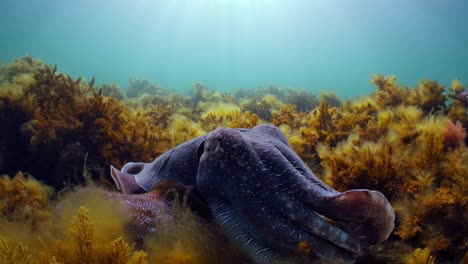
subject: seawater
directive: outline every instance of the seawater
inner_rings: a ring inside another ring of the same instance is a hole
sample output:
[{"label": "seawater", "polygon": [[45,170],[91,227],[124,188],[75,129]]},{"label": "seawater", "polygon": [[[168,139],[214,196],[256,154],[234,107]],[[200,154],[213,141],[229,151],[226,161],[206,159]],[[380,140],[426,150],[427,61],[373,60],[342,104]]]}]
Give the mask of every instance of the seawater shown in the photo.
[{"label": "seawater", "polygon": [[325,1],[311,0],[84,0],[77,1],[57,0],[26,1],[22,0],[1,0],[0,5],[0,63],[10,63],[13,58],[29,54],[51,64],[56,64],[62,72],[87,79],[96,78],[97,83],[113,82],[126,89],[130,77],[147,79],[170,91],[190,91],[194,82],[200,82],[209,88],[221,91],[230,91],[240,88],[251,89],[273,85],[285,88],[304,88],[314,92],[335,91],[342,99],[366,95],[375,89],[368,81],[374,73],[396,74],[399,83],[415,86],[420,79],[432,79],[448,86],[453,79],[459,79],[466,84],[468,77],[468,28],[467,23],[468,1],[462,0],[392,0],[329,0]]}]

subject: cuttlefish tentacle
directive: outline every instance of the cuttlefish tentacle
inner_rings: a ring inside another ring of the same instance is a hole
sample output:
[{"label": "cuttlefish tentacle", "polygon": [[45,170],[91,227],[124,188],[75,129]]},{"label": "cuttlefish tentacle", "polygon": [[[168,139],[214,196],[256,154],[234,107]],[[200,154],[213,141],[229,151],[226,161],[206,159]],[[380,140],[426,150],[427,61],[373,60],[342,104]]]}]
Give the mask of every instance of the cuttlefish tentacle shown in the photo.
[{"label": "cuttlefish tentacle", "polygon": [[[394,223],[395,215],[393,209],[387,199],[380,192],[367,190],[352,190],[342,193],[337,191],[320,181],[291,148],[285,138],[275,143],[275,148],[271,148],[270,152],[276,152],[276,155],[268,154],[277,158],[267,166],[271,168],[279,167],[276,164],[286,164],[287,167],[282,174],[286,174],[282,178],[283,185],[290,186],[288,202],[301,200],[307,208],[319,213],[324,216],[337,220],[351,221],[356,223],[354,229],[359,228],[359,224],[368,226],[364,229],[359,230],[367,233],[354,232],[355,237],[360,237],[361,243],[368,245],[378,244],[387,239],[394,228]],[[336,233],[343,238],[343,232],[337,232],[333,229],[328,232],[324,230],[326,234]],[[280,135],[276,132],[273,132],[277,138],[285,135]],[[319,224],[313,223],[312,226],[315,230]],[[311,223],[301,219],[300,223]],[[272,159],[263,158],[262,160],[267,161]],[[276,168],[277,171],[285,167]],[[278,185],[273,184],[269,185],[274,187]]]},{"label": "cuttlefish tentacle", "polygon": [[[314,210],[327,216],[337,221],[351,222],[359,229],[354,231],[355,235],[360,238],[362,244],[367,246],[372,245],[379,244],[386,240],[394,229],[395,212],[388,201],[382,193],[376,191],[364,190],[351,190],[339,194],[319,203],[316,202],[312,204]],[[358,227],[366,226],[365,229]]]},{"label": "cuttlefish tentacle", "polygon": [[[260,156],[266,156],[261,158],[264,168],[272,177],[263,180],[269,190],[265,192],[268,196],[268,200],[277,200],[278,202],[273,204],[276,210],[291,221],[296,225],[320,238],[325,239],[341,247],[354,252],[360,252],[360,246],[356,239],[337,227],[328,223],[325,219],[314,212],[308,205],[302,194],[305,192],[310,196],[318,197],[316,199],[323,200],[323,197],[332,197],[340,193],[328,187],[318,188],[308,179],[315,177],[310,171],[299,167],[303,165],[293,159],[292,155],[288,155],[289,159],[277,148],[269,148],[263,147]],[[267,157],[275,157],[274,159]]]},{"label": "cuttlefish tentacle", "polygon": [[[239,132],[231,129],[220,129],[209,135],[205,141],[205,151],[200,160],[197,185],[203,197],[222,197],[232,202],[238,213],[244,215],[253,227],[253,235],[259,237],[268,244],[283,251],[288,249],[290,255],[297,251],[299,243],[306,242],[315,248],[318,256],[322,259],[338,258],[343,259],[352,259],[353,254],[360,251],[359,244],[356,239],[345,232],[334,226],[308,208],[295,193],[306,181],[303,176],[294,169],[289,162],[284,162],[285,158],[277,150],[273,149],[273,153],[269,153],[270,149],[266,142],[255,142],[256,153],[248,150],[251,146],[247,143],[249,139]],[[222,168],[230,168],[231,172],[224,175],[212,172],[222,170]],[[233,154],[239,159],[233,159],[228,158]],[[249,160],[249,165],[243,162]],[[234,146],[235,150],[230,150]]]},{"label": "cuttlefish tentacle", "polygon": [[267,261],[270,263],[275,263],[280,260],[281,255],[272,248],[264,243],[258,238],[254,236],[252,225],[236,210],[231,206],[222,201],[214,199],[210,199],[207,205],[211,208],[216,221],[220,225],[222,229],[228,231],[226,234],[229,238],[237,244],[250,256],[257,262],[260,263]]}]

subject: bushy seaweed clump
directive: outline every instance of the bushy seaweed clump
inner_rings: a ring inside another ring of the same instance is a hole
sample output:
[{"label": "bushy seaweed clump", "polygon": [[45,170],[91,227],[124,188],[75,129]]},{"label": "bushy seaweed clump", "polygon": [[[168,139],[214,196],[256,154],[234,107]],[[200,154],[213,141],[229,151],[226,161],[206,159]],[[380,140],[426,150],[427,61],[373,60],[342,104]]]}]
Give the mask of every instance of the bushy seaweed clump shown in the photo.
[{"label": "bushy seaweed clump", "polygon": [[36,73],[40,69],[45,66],[42,61],[35,59],[31,55],[27,55],[20,58],[15,58],[13,62],[10,64],[0,67],[0,85],[8,82],[13,83],[15,78],[21,78],[25,75],[32,75]]},{"label": "bushy seaweed clump", "polygon": [[157,232],[146,237],[144,244],[136,241],[129,228],[132,219],[130,211],[123,202],[93,186],[69,192],[60,199],[58,204],[49,200],[52,189],[19,172],[15,177],[0,176],[0,205],[2,213],[0,217],[0,263],[40,264],[61,263],[88,263],[129,264],[158,263],[167,264],[190,263],[196,264],[213,263],[227,255],[232,257],[225,263],[239,263],[243,258],[236,248],[226,243],[225,238],[209,227],[208,223],[204,222],[189,210],[185,203],[174,202],[170,209],[161,208],[161,221],[157,223]]},{"label": "bushy seaweed clump", "polygon": [[57,72],[55,68],[44,66],[33,74],[22,75],[3,85],[0,91],[0,120],[6,129],[2,129],[0,140],[3,144],[0,150],[0,161],[1,173],[11,174],[23,169],[49,184],[59,187],[84,181],[83,175],[86,171],[89,177],[104,182],[108,181],[107,168],[111,164],[119,166],[131,160],[144,160],[149,161],[170,147],[169,138],[166,131],[158,131],[154,121],[144,111],[132,111],[123,103],[111,97],[106,97],[101,94],[102,90],[96,91],[93,87],[94,80],[88,83],[79,78],[75,80],[66,75]]},{"label": "bushy seaweed clump", "polygon": [[[91,179],[106,183],[111,182],[107,167],[111,164],[120,168],[126,161],[149,161],[171,147],[222,126],[249,128],[262,123],[273,123],[284,132],[293,148],[318,175],[331,186],[342,191],[354,188],[367,188],[381,191],[389,198],[397,213],[396,230],[388,242],[370,252],[359,260],[371,259],[382,263],[397,262],[415,263],[456,262],[466,260],[466,231],[468,157],[466,129],[468,125],[467,102],[458,95],[466,91],[460,81],[454,81],[450,91],[435,81],[422,81],[414,88],[398,85],[394,76],[375,75],[371,81],[378,89],[368,97],[343,102],[334,94],[322,94],[319,101],[312,93],[302,90],[284,90],[273,86],[254,91],[241,91],[230,94],[210,90],[200,83],[195,83],[192,96],[170,94],[154,88],[148,81],[135,81],[135,94],[129,94],[130,99],[120,96],[118,87],[110,85],[94,87],[94,83],[71,78],[31,58],[23,58],[0,68],[0,77],[3,82],[0,89],[0,121],[5,129],[0,130],[0,173],[12,175],[21,170],[31,173],[38,179],[56,187]],[[150,261],[152,253],[135,253],[130,239],[121,231],[117,231],[122,238],[114,237],[101,244],[102,252],[88,259],[104,260],[117,252],[111,248],[121,248],[124,254],[118,258]],[[171,263],[194,263],[195,255],[185,256],[180,249],[193,246],[178,242],[170,244],[177,253],[156,260]],[[26,244],[19,248],[8,246],[11,252],[24,252]],[[182,216],[178,229],[190,224]],[[60,254],[56,252],[47,254],[60,262]],[[74,246],[61,248],[71,256]],[[214,254],[209,248],[204,254]]]},{"label": "bushy seaweed clump", "polygon": [[[292,106],[283,106],[273,116],[273,124],[279,126],[288,137],[290,144],[308,164],[317,173],[330,185],[341,191],[356,188],[365,188],[379,190],[389,198],[397,213],[397,227],[394,235],[410,246],[425,248],[439,260],[461,260],[466,250],[466,217],[468,190],[466,180],[468,173],[468,153],[466,145],[466,109],[463,101],[454,99],[449,101],[444,87],[433,81],[422,81],[413,89],[396,84],[396,78],[377,75],[371,80],[377,87],[377,92],[368,97],[346,102],[333,107],[324,99],[315,110],[302,115]],[[454,82],[452,91],[464,90],[459,82]],[[396,255],[406,248],[402,246],[395,249]]]},{"label": "bushy seaweed clump", "polygon": [[336,107],[341,106],[343,102],[342,101],[334,92],[322,92],[320,95],[320,102],[326,102],[332,107]]},{"label": "bushy seaweed clump", "polygon": [[264,120],[271,120],[272,116],[272,112],[278,109],[278,107],[282,105],[281,101],[277,100],[274,96],[270,95],[263,96],[257,96],[252,98],[248,100],[244,100],[241,104],[242,110],[250,112],[255,114]]},{"label": "bushy seaweed clump", "polygon": [[157,86],[151,82],[147,80],[143,79],[132,78],[129,80],[129,84],[127,90],[127,95],[129,98],[133,98],[141,96],[144,94],[161,94],[165,93],[164,89],[162,88]]},{"label": "bushy seaweed clump", "polygon": [[40,224],[48,219],[50,207],[49,199],[52,193],[53,189],[42,184],[30,176],[19,172],[12,178],[6,175],[0,176],[0,203],[1,221],[21,223],[26,230],[35,231],[40,225]]},{"label": "bushy seaweed clump", "polygon": [[103,84],[96,88],[100,93],[104,96],[112,97],[118,100],[123,100],[125,99],[125,95],[124,94],[118,85],[114,83],[110,83],[108,84]]},{"label": "bushy seaweed clump", "polygon": [[[321,119],[310,133],[316,137],[318,133],[319,143],[316,149],[323,169],[322,176],[327,183],[341,191],[354,188],[368,188],[382,191],[391,201],[397,213],[397,226],[394,234],[407,244],[426,248],[438,259],[461,260],[466,251],[466,218],[468,190],[466,180],[468,173],[468,151],[465,145],[466,135],[465,128],[461,125],[466,119],[452,120],[448,117],[443,87],[432,81],[423,81],[414,89],[396,86],[395,79],[378,76],[372,80],[378,87],[378,92],[365,99],[347,103],[332,110],[322,107],[318,110],[327,114],[325,120]],[[453,102],[448,102],[450,111],[457,107]],[[336,131],[331,137],[329,131]],[[328,135],[324,139],[320,135]]]}]

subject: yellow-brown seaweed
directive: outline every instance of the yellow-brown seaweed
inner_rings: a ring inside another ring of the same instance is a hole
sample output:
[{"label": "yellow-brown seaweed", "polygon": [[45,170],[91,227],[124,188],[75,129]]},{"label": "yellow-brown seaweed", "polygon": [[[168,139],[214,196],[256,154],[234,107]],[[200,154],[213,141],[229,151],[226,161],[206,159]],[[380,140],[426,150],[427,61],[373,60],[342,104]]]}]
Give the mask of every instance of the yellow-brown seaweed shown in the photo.
[{"label": "yellow-brown seaweed", "polygon": [[[310,92],[285,90],[274,87],[256,91],[242,91],[231,95],[209,90],[200,83],[195,84],[192,96],[172,95],[161,91],[129,99],[115,95],[117,88],[97,90],[94,83],[72,78],[30,57],[26,57],[0,68],[0,120],[3,128],[0,133],[0,174],[14,175],[21,170],[54,187],[57,192],[64,187],[92,180],[103,185],[112,186],[108,165],[120,166],[129,161],[150,161],[173,146],[222,126],[249,128],[261,123],[273,123],[284,132],[293,148],[318,176],[331,186],[341,191],[354,188],[367,188],[381,191],[389,198],[397,214],[396,227],[386,252],[395,252],[393,262],[426,263],[437,261],[462,262],[467,251],[466,234],[468,192],[467,105],[454,95],[465,89],[460,81],[454,81],[449,92],[436,81],[423,80],[414,88],[397,84],[395,76],[374,75],[371,80],[377,91],[366,97],[343,102],[333,95],[323,95],[320,101]],[[88,199],[64,209],[58,237],[46,236],[38,227],[50,231],[54,217],[50,217],[52,190],[20,172],[15,178],[2,177],[0,183],[2,222],[20,235],[13,239],[10,232],[0,229],[2,251],[15,256],[17,263],[76,263],[82,257],[93,263],[115,263],[116,259],[133,263],[209,263],[211,257],[232,250],[228,244],[222,249],[217,247],[226,242],[208,226],[200,225],[195,215],[184,209],[174,213],[178,220],[164,229],[160,238],[149,239],[143,248],[135,248],[131,237],[124,233],[124,209],[115,215],[99,210],[101,216],[114,232],[112,237],[104,235],[98,226],[104,228]],[[26,232],[36,232],[41,241],[34,247]],[[407,258],[402,253],[406,247],[418,248]],[[77,237],[79,221],[82,226],[86,239]],[[104,201],[98,194],[89,196],[92,201]],[[80,220],[71,225],[73,214]],[[71,194],[67,200],[80,200]]]}]

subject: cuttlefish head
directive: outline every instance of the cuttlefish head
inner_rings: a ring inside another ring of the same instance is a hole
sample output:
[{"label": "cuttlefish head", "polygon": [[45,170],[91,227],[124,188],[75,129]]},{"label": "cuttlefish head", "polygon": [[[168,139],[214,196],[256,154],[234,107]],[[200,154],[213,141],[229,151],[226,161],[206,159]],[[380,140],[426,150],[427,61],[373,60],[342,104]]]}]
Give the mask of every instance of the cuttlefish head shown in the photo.
[{"label": "cuttlefish head", "polygon": [[[261,125],[251,129],[235,129],[223,128],[215,130],[197,142],[196,146],[189,150],[196,157],[195,162],[183,162],[193,171],[194,187],[208,207],[217,224],[227,236],[258,263],[273,263],[286,260],[299,263],[328,262],[353,262],[358,255],[367,248],[380,243],[387,239],[394,227],[394,211],[386,198],[380,192],[362,189],[339,192],[328,186],[318,179],[290,147],[284,135],[275,126]],[[139,193],[147,190],[139,184],[142,178],[157,177],[153,168],[156,164],[131,163],[124,166],[121,172],[112,168],[112,174],[119,188],[125,193]],[[170,163],[165,158],[166,169],[171,169]]]}]

